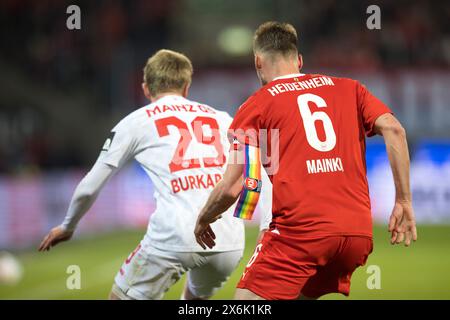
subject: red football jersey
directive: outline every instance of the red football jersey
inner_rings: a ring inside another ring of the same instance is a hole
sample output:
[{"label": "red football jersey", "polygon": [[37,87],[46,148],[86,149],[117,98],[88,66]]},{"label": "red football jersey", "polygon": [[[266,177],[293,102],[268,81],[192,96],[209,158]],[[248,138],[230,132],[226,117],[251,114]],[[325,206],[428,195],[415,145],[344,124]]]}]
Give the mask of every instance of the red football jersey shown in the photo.
[{"label": "red football jersey", "polygon": [[[372,236],[372,221],[365,160],[365,137],[374,135],[373,127],[377,118],[386,113],[391,113],[390,109],[368,91],[365,87],[355,80],[312,74],[294,74],[275,79],[260,89],[240,107],[230,128],[230,136],[239,142],[261,145],[263,159],[266,153],[270,158],[270,163],[264,163],[273,184],[273,217],[271,229],[277,229],[282,233],[307,237],[319,237],[335,235]],[[263,141],[264,134],[254,134],[266,131],[269,141]]]}]

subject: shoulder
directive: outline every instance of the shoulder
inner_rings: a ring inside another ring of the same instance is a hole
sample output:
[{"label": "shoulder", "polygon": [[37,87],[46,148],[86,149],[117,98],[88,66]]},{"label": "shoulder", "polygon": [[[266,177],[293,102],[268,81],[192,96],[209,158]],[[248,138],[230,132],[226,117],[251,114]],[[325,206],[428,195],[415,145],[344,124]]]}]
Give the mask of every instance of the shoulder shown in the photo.
[{"label": "shoulder", "polygon": [[227,127],[232,123],[233,119],[228,112],[217,110],[216,110],[218,117],[219,118],[221,122],[225,123]]},{"label": "shoulder", "polygon": [[148,118],[146,115],[146,109],[148,109],[153,104],[149,104],[138,108],[127,115],[118,122],[112,130],[113,131],[125,131],[129,133],[133,133],[137,129],[141,127],[147,120],[148,122]]},{"label": "shoulder", "polygon": [[190,104],[197,105],[201,106],[201,110],[205,112],[207,112],[213,114],[215,118],[221,122],[223,122],[222,121],[231,123],[233,119],[229,114],[228,112],[218,109],[207,104],[203,103],[197,101],[187,100]]},{"label": "shoulder", "polygon": [[313,78],[321,77],[320,78],[330,79],[335,85],[340,84],[338,85],[355,86],[360,85],[359,81],[356,80],[351,78],[345,77],[340,77],[323,74],[311,74],[309,75]]},{"label": "shoulder", "polygon": [[229,113],[225,111],[216,109],[214,108],[210,108],[214,110],[218,118],[220,118],[222,120],[231,122],[233,119]]},{"label": "shoulder", "polygon": [[349,97],[356,96],[358,100],[360,96],[364,95],[366,91],[366,87],[357,80],[351,78],[345,77],[339,77],[319,74],[315,74],[314,77],[321,77],[328,80],[325,82],[332,82],[334,86],[339,92],[346,93]]},{"label": "shoulder", "polygon": [[256,112],[260,113],[264,107],[268,97],[267,86],[269,85],[265,85],[252,94],[244,103],[242,103],[238,109],[237,114],[241,112]]}]

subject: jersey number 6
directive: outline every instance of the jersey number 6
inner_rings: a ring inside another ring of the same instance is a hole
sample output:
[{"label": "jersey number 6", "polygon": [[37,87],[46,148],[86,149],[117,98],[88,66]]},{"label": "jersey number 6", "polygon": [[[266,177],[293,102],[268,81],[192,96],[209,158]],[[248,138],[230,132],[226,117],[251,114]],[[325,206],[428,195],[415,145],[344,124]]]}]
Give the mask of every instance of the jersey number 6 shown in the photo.
[{"label": "jersey number 6", "polygon": [[[319,96],[313,94],[307,93],[298,96],[297,101],[304,126],[308,143],[315,149],[322,152],[326,152],[332,150],[336,144],[336,135],[330,118],[324,111],[317,111],[312,113],[308,105],[309,101],[313,103],[319,108],[323,108],[327,107],[325,100]],[[315,121],[322,121],[325,134],[325,139],[323,142],[319,139],[315,125]]]}]

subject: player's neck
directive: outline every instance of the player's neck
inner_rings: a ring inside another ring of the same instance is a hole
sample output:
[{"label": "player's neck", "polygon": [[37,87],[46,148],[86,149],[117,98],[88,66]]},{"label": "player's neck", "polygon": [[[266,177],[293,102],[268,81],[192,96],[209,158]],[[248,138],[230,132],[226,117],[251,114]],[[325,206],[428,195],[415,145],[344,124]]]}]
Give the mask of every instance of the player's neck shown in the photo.
[{"label": "player's neck", "polygon": [[174,92],[172,92],[166,92],[155,95],[157,96],[152,96],[150,100],[151,100],[152,104],[153,103],[159,100],[164,97],[169,96],[176,96],[183,97],[183,95],[179,92],[172,91]]},{"label": "player's neck", "polygon": [[268,72],[268,76],[267,78],[268,82],[272,81],[277,78],[282,77],[293,74],[299,74],[300,72],[299,68],[295,66],[289,65],[279,65],[281,66],[277,66]]}]

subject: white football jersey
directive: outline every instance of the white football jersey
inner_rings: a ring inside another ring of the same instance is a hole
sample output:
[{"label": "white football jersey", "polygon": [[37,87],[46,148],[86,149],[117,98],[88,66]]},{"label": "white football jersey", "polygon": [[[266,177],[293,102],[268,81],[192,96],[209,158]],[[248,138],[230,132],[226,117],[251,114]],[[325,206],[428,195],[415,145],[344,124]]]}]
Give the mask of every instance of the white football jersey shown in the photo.
[{"label": "white football jersey", "polygon": [[[233,119],[226,113],[216,110],[209,106],[174,95],[168,95],[131,113],[114,127],[98,159],[111,166],[120,167],[132,158],[137,160],[152,180],[155,190],[156,209],[150,218],[147,232],[143,241],[163,250],[186,252],[204,251],[196,242],[193,231],[198,215],[213,188],[221,179],[225,170],[229,147],[227,131]],[[216,234],[216,246],[210,251],[226,251],[244,248],[244,229],[243,220],[233,217],[234,205],[211,226]]]}]

